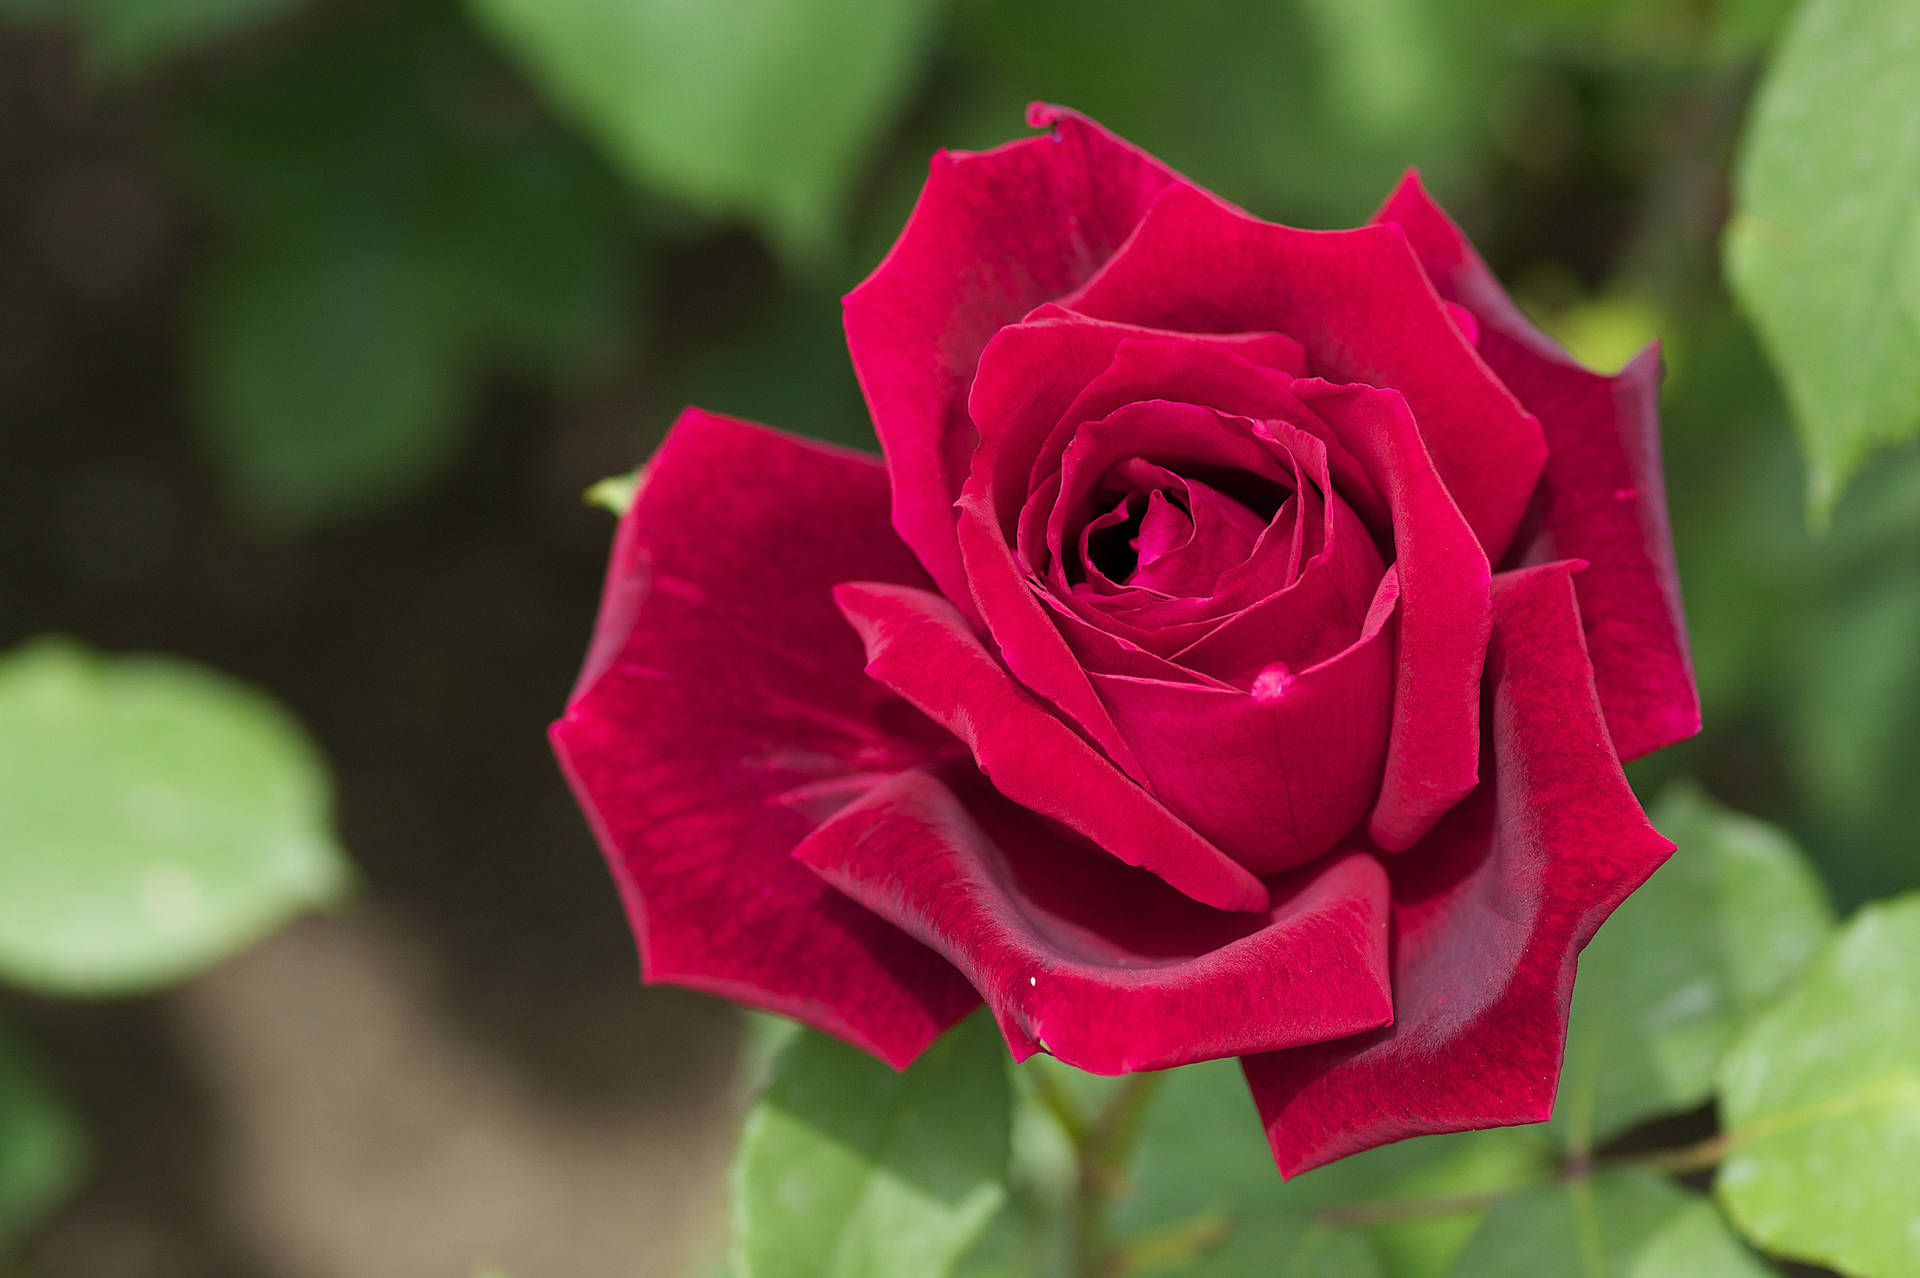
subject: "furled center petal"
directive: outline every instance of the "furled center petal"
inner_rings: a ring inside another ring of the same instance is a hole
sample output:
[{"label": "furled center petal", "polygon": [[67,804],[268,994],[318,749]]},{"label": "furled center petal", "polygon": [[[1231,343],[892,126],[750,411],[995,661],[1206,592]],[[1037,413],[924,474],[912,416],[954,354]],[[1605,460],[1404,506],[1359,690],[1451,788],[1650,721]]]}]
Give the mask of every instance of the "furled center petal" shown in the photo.
[{"label": "furled center petal", "polygon": [[1126,519],[1098,529],[1089,526],[1088,548],[1093,558],[1088,565],[1116,584],[1147,590],[1169,598],[1205,598],[1212,593],[1222,574],[1247,560],[1267,526],[1267,521],[1236,499],[1199,480],[1177,475],[1162,466],[1131,458],[1116,470],[1116,478],[1133,489],[1125,500]]}]

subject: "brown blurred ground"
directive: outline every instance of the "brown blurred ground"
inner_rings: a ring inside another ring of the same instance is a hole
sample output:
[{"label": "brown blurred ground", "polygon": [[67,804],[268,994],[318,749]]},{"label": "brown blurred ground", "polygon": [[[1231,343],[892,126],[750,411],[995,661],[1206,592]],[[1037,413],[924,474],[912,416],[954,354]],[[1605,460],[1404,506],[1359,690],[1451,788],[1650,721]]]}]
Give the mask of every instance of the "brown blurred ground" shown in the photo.
[{"label": "brown blurred ground", "polygon": [[609,521],[577,500],[585,480],[632,465],[654,413],[617,385],[597,402],[558,404],[525,387],[497,383],[454,480],[394,515],[294,541],[248,528],[226,514],[182,407],[178,319],[187,278],[209,228],[175,188],[156,124],[170,85],[101,94],[80,88],[70,46],[0,34],[0,645],[59,630],[105,648],[176,652],[256,682],[285,700],[313,730],[337,770],[342,836],[366,879],[359,901],[338,917],[310,920],[169,996],[88,1007],[0,996],[0,1009],[38,1043],[97,1144],[92,1182],[25,1250],[25,1271],[36,1278],[464,1277],[489,1264],[515,1277],[675,1274],[714,1245],[732,1113],[733,1018],[717,1003],[677,991],[640,991],[630,941],[597,855],[546,753],[544,727],[564,699],[590,620]]}]

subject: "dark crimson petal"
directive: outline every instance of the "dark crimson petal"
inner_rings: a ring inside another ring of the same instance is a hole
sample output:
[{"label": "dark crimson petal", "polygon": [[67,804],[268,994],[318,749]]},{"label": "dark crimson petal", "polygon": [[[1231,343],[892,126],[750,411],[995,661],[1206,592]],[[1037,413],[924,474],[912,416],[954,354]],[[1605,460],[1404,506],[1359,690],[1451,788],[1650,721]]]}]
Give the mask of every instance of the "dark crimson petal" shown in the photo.
[{"label": "dark crimson petal", "polygon": [[[1093,515],[1100,483],[1141,463],[1162,463],[1188,475],[1197,470],[1237,475],[1262,484],[1278,497],[1299,486],[1299,465],[1245,419],[1226,418],[1211,409],[1191,404],[1148,400],[1125,405],[1106,419],[1084,423],[1071,439],[1061,457],[1058,492],[1048,518],[1044,550],[1053,561],[1055,588],[1066,592],[1065,562],[1079,558],[1079,526]],[[1242,506],[1239,511],[1252,525],[1237,563],[1225,564],[1226,583],[1242,582],[1242,590],[1224,596],[1205,591],[1172,598],[1150,594],[1142,580],[1112,596],[1112,606],[1126,606],[1149,631],[1211,617],[1234,605],[1233,595],[1250,592],[1255,599],[1285,586],[1290,546],[1280,539],[1262,544],[1256,561],[1249,563],[1247,556],[1265,525]],[[1317,440],[1309,440],[1321,478],[1325,476],[1324,456]],[[1047,566],[1026,558],[1020,566],[1036,576]],[[1035,494],[1052,492],[1052,476]]]},{"label": "dark crimson petal", "polygon": [[1547,453],[1539,425],[1483,363],[1452,321],[1401,231],[1390,223],[1338,232],[1305,231],[1256,220],[1189,186],[1163,190],[1127,244],[1065,305],[1097,317],[1197,333],[1275,328],[1301,341],[1317,374],[1330,380],[1391,387],[1406,396],[1446,486],[1493,561],[1504,553],[1529,504]]},{"label": "dark crimson petal", "polygon": [[1368,823],[1369,836],[1384,849],[1402,850],[1416,843],[1451,806],[1475,787],[1478,779],[1480,681],[1491,623],[1490,572],[1479,545],[1442,483],[1405,400],[1394,391],[1302,381],[1293,388],[1348,449],[1361,458],[1391,508],[1401,599],[1392,735],[1381,791]]},{"label": "dark crimson petal", "polygon": [[1394,653],[1388,625],[1396,604],[1393,573],[1385,578],[1360,638],[1342,653],[1298,672],[1276,662],[1254,677],[1251,692],[1095,673],[1092,680],[1135,748],[1154,793],[1177,814],[1247,868],[1263,876],[1292,869],[1322,855],[1363,820],[1378,791],[1392,713]]},{"label": "dark crimson petal", "polygon": [[[1066,440],[1079,423],[1104,418],[1130,403],[1154,399],[1202,405],[1228,415],[1258,420],[1293,419],[1302,409],[1291,388],[1297,375],[1245,357],[1246,348],[1210,337],[1187,336],[1175,339],[1135,339],[1119,341],[1110,362],[1072,402],[1042,453],[1039,465],[1057,465]],[[1332,441],[1325,441],[1334,489],[1385,537],[1390,533],[1390,519],[1368,479],[1351,456]],[[1080,324],[1122,332],[1125,327],[1077,316]],[[1043,343],[1059,334],[1042,330],[1030,332],[1029,339]],[[1073,313],[1059,308],[1045,308],[1056,316],[1073,317]]]},{"label": "dark crimson petal", "polygon": [[682,984],[794,1016],[902,1067],[979,1001],[964,979],[938,955],[825,885],[789,855],[824,818],[896,771],[965,752],[956,742],[864,675],[861,648],[832,603],[831,585],[850,574],[923,584],[925,575],[887,527],[887,477],[874,460],[690,408],[665,440],[619,530],[591,655],[565,715],[551,730],[556,752],[601,843],[635,929],[647,980]]},{"label": "dark crimson petal", "polygon": [[1543,484],[1546,496],[1538,533],[1516,548],[1515,562],[1536,563],[1563,556],[1583,558],[1591,565],[1574,580],[1611,738],[1624,760],[1697,734],[1701,723],[1668,520],[1658,435],[1656,352],[1649,349],[1613,378],[1592,374],[1526,321],[1468,241],[1410,172],[1374,219],[1401,224],[1440,294],[1465,306],[1480,322],[1479,353],[1541,422],[1550,449]]},{"label": "dark crimson petal", "polygon": [[950,599],[967,600],[951,513],[976,437],[965,403],[979,353],[997,329],[1080,284],[1125,240],[1158,190],[1184,180],[1144,153],[1076,114],[1035,104],[1028,123],[1050,131],[981,154],[940,152],[902,235],[874,273],[845,298],[845,326],[850,354],[885,454],[892,484],[892,523]]},{"label": "dark crimson petal", "polygon": [[[1136,587],[1172,598],[1209,596],[1227,571],[1246,564],[1266,530],[1267,524],[1242,504],[1197,479],[1181,478],[1156,467],[1165,477],[1164,486],[1151,493],[1137,540],[1138,563],[1130,580]],[[1290,578],[1289,568],[1297,570],[1297,560],[1290,563],[1283,553],[1276,570],[1283,581]],[[1295,507],[1283,506],[1284,525],[1291,543]]]},{"label": "dark crimson petal", "polygon": [[1343,1041],[1245,1058],[1244,1067],[1281,1172],[1289,1176],[1351,1153],[1411,1136],[1544,1120],[1549,1116],[1558,1079],[1577,954],[1612,910],[1662,863],[1673,846],[1650,827],[1622,773],[1601,716],[1567,563],[1500,574],[1495,583],[1495,627],[1487,665],[1492,776],[1411,853],[1388,859],[1392,882],[1394,1025]]},{"label": "dark crimson petal", "polygon": [[867,647],[867,672],[966,742],[980,767],[1007,798],[1063,823],[1125,863],[1146,869],[1195,900],[1225,911],[1266,909],[1269,895],[1260,881],[1206,841],[1120,772],[1021,687],[983,646],[951,603],[928,591],[880,583],[846,583],[835,590],[836,601]]},{"label": "dark crimson petal", "polygon": [[1076,725],[1126,774],[1138,779],[1140,767],[1088,680],[1087,674],[1035,595],[1003,532],[985,511],[985,502],[965,495],[957,504],[959,539],[970,580],[973,602],[984,619],[1006,666],[1024,687],[1044,698]]},{"label": "dark crimson petal", "polygon": [[1343,501],[1329,502],[1334,534],[1328,539],[1326,553],[1309,562],[1300,577],[1287,588],[1219,621],[1212,629],[1172,654],[1171,660],[1197,674],[1242,688],[1250,687],[1262,668],[1278,660],[1300,670],[1332,656],[1360,635],[1373,596],[1385,572],[1380,555],[1356,517]]},{"label": "dark crimson petal", "polygon": [[1102,1074],[1154,1069],[1345,1036],[1382,1025],[1392,1016],[1386,981],[1386,882],[1379,862],[1363,852],[1337,856],[1276,885],[1274,907],[1257,914],[1225,914],[1194,904],[1155,879],[1083,847],[978,783],[915,772],[901,774],[821,826],[795,853],[833,884],[951,958],[984,995],[1019,1060],[1040,1049],[1082,1069]]},{"label": "dark crimson petal", "polygon": [[1193,682],[1228,690],[1235,686],[1204,672],[1178,665],[1105,628],[1096,627],[1069,609],[1067,605],[1048,592],[1042,595],[1042,599],[1076,657],[1090,671],[1180,682]]}]

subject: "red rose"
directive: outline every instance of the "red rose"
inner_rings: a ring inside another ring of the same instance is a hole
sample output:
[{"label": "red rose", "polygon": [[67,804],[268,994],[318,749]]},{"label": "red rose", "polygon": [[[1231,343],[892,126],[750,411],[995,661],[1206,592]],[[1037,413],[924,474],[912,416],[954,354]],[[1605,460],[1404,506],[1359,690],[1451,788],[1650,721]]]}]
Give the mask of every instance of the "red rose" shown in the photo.
[{"label": "red rose", "polygon": [[1018,1058],[1039,1050],[1103,1074],[1240,1055],[1284,1174],[1412,1134],[1545,1119],[1552,1104],[1577,953],[1599,924],[1671,851],[1642,814],[1619,765],[1699,727],[1659,473],[1653,351],[1612,379],[1586,372],[1525,322],[1460,233],[1410,175],[1366,228],[1310,233],[1252,219],[1079,116],[1036,108],[1044,134],[981,155],[940,154],[901,241],[845,303],[848,340],[886,458],[878,461],[689,409],[661,447],[618,534],[593,649],[554,742],[625,893],[649,979],[690,985],[795,1016],[902,1066],[984,998]]}]

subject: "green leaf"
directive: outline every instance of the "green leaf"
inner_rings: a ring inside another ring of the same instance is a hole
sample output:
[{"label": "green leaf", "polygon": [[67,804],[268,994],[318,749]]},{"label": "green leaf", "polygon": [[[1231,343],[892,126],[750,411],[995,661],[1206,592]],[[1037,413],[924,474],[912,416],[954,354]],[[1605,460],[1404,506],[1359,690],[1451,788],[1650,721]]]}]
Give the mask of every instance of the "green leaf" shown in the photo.
[{"label": "green leaf", "polygon": [[1920,893],[1862,909],[1772,1009],[1758,1019],[1733,1047],[1720,1070],[1721,1116],[1732,1149],[1715,1180],[1717,1193],[1739,1229],[1768,1251],[1876,1278],[1920,1274],[1920,1215],[1916,1215],[1915,1168],[1920,1166]]},{"label": "green leaf", "polygon": [[361,515],[407,495],[445,473],[459,451],[479,375],[499,363],[562,375],[591,368],[619,345],[629,327],[631,257],[624,190],[581,147],[538,118],[472,37],[432,12],[395,5],[367,20],[304,43],[281,59],[199,96],[185,124],[185,140],[230,228],[198,283],[188,333],[201,427],[240,502],[272,522],[294,525]]},{"label": "green leaf", "polygon": [[842,210],[864,163],[913,85],[939,11],[938,0],[732,0],[692,5],[679,0],[470,0],[477,16],[564,108],[636,177],[714,214],[744,216],[757,222],[784,253],[798,262],[814,261],[837,245]]},{"label": "green leaf", "polygon": [[1288,5],[1185,5],[1174,19],[1160,0],[1064,0],[1041,6],[1021,0],[982,0],[959,9],[956,33],[980,79],[970,108],[975,118],[944,126],[940,144],[985,146],[1023,133],[1016,106],[1038,97],[1082,110],[1196,179],[1256,213],[1309,224],[1350,225],[1366,218],[1413,159],[1442,192],[1458,188],[1489,144],[1490,101],[1504,85],[1498,31],[1482,28],[1462,6],[1439,0],[1303,0]]},{"label": "green leaf", "polygon": [[1408,1199],[1479,1193],[1529,1184],[1547,1175],[1548,1148],[1536,1130],[1508,1129],[1409,1140],[1351,1157],[1282,1183],[1237,1061],[1225,1060],[1184,1067],[1170,1073],[1143,1129],[1130,1194],[1119,1201],[1114,1212],[1116,1234],[1129,1242],[1210,1217],[1224,1218],[1224,1241],[1204,1255],[1194,1274],[1230,1275],[1272,1273],[1384,1274],[1394,1278],[1427,1278],[1442,1273],[1473,1229],[1479,1210],[1471,1207],[1388,1223],[1342,1223],[1353,1208]]},{"label": "green leaf", "polygon": [[85,1143],[78,1124],[51,1093],[21,1043],[0,1023],[0,1255],[76,1188],[85,1165]]},{"label": "green leaf", "polygon": [[1735,211],[1723,243],[1730,286],[1758,326],[1786,385],[1809,466],[1814,518],[1824,523],[1848,478],[1874,450],[1920,433],[1920,96],[1913,69],[1920,64],[1920,7],[1907,0],[1809,0],[1788,32],[1757,98],[1736,172]]},{"label": "green leaf", "polygon": [[1622,1168],[1560,1185],[1544,1186],[1510,1198],[1491,1211],[1459,1258],[1453,1272],[1460,1278],[1533,1278],[1547,1274],[1578,1275],[1582,1278],[1763,1278],[1777,1271],[1743,1247],[1729,1231],[1711,1203],[1646,1170]]},{"label": "green leaf", "polygon": [[0,659],[0,977],[51,995],[108,995],[144,991],[179,980],[243,947],[300,912],[337,901],[348,885],[349,869],[329,829],[329,785],[324,763],[297,723],[266,696],[211,672],[167,658],[98,658],[60,640],[40,640]]},{"label": "green leaf", "polygon": [[734,1269],[740,1278],[856,1278],[909,1274],[940,1278],[983,1231],[1005,1200],[1010,1126],[1010,1094],[1005,1045],[989,1016],[977,1015],[938,1040],[910,1069],[898,1073],[852,1047],[808,1031],[783,1053],[770,1086],[747,1120],[733,1171]]},{"label": "green leaf", "polygon": [[1581,955],[1554,1126],[1572,1152],[1582,1154],[1645,1118],[1692,1108],[1709,1099],[1721,1057],[1748,1017],[1798,972],[1832,929],[1832,915],[1820,882],[1798,849],[1778,830],[1719,806],[1691,785],[1675,785],[1654,805],[1654,822],[1678,847],[1672,858],[1618,909]]},{"label": "green leaf", "polygon": [[302,0],[0,0],[0,19],[69,20],[80,22],[86,33],[88,55],[97,68],[119,75],[141,72],[157,62],[291,11]]}]

